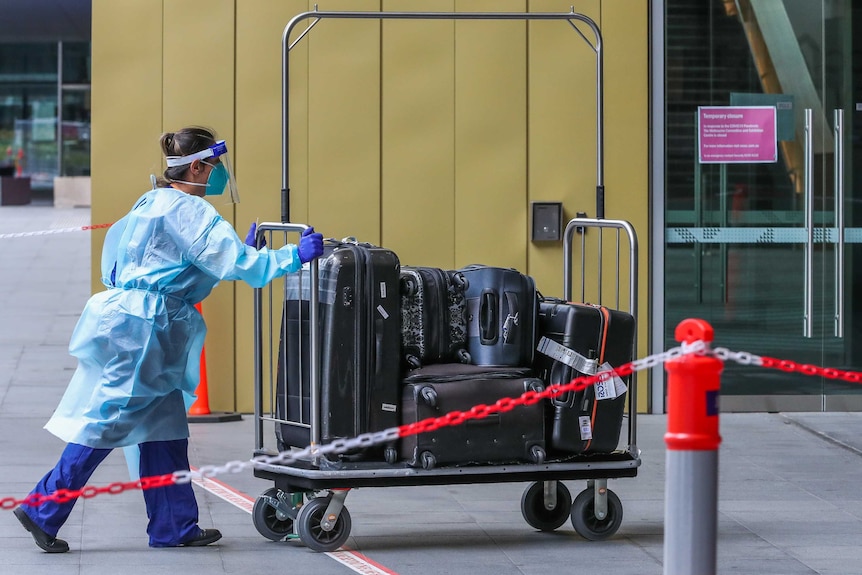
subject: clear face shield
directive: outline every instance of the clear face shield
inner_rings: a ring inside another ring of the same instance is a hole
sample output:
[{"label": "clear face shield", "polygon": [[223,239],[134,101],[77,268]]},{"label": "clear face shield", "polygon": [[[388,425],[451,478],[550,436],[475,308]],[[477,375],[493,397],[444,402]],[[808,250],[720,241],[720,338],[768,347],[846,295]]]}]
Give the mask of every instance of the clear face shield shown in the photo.
[{"label": "clear face shield", "polygon": [[240,203],[235,179],[225,141],[220,139],[213,145],[203,150],[186,156],[167,156],[166,161],[168,168],[188,165],[198,160],[212,167],[206,185],[205,195],[210,196],[222,195],[225,189],[229,189],[229,196],[225,199],[229,203]]}]

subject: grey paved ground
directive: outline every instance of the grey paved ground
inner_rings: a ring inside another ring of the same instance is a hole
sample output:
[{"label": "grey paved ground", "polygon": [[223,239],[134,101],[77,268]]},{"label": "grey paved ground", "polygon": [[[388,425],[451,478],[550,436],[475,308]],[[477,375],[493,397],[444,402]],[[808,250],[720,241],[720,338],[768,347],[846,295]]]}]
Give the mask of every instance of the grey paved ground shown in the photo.
[{"label": "grey paved ground", "polygon": [[[347,499],[354,526],[348,544],[390,572],[417,575],[445,573],[505,574],[589,573],[645,575],[662,573],[664,470],[664,416],[641,416],[638,424],[643,463],[637,478],[610,481],[624,504],[624,521],[617,535],[605,542],[589,542],[579,537],[568,523],[552,534],[533,531],[523,520],[518,506],[524,484],[356,489]],[[766,575],[825,574],[846,575],[862,571],[862,414],[723,414],[721,428],[718,572]],[[0,497],[22,497],[54,463],[64,445],[42,429],[75,367],[65,350],[71,330],[89,293],[89,234],[78,232],[32,238],[0,240]],[[221,528],[225,539],[209,548],[153,550],[147,547],[145,510],[138,491],[80,501],[61,535],[69,541],[73,551],[62,555],[42,554],[9,511],[0,511],[0,574],[41,574],[276,573],[344,574],[353,572],[327,554],[313,553],[296,542],[272,543],[256,533],[248,512],[198,488],[202,525]],[[217,464],[250,457],[253,445],[252,418],[247,415],[241,422],[192,425],[192,465]],[[0,207],[0,234],[84,225],[90,221],[87,209],[59,210],[43,204],[22,207]],[[128,479],[122,454],[114,453],[97,472],[91,483],[101,485]],[[272,485],[247,473],[219,476],[223,482],[253,498]],[[583,489],[580,481],[568,484],[573,494]]]}]

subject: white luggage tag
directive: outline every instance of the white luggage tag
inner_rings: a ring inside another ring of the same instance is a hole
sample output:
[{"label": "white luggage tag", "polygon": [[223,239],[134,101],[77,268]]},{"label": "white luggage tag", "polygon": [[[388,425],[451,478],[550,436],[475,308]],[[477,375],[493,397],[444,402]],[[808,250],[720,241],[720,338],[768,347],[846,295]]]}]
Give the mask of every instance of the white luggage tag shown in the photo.
[{"label": "white luggage tag", "polygon": [[580,436],[582,441],[591,440],[592,438],[591,425],[590,416],[580,416],[579,418]]},{"label": "white luggage tag", "polygon": [[553,340],[543,336],[540,340],[537,349],[537,351],[571,367],[581,373],[588,375],[594,375],[597,371],[597,359],[589,359],[574,350],[566,347]]},{"label": "white luggage tag", "polygon": [[606,362],[599,367],[599,373],[609,372],[609,376],[602,380],[594,384],[596,399],[599,400],[612,399],[622,395],[627,391],[627,387],[624,381],[618,376],[609,363]]}]

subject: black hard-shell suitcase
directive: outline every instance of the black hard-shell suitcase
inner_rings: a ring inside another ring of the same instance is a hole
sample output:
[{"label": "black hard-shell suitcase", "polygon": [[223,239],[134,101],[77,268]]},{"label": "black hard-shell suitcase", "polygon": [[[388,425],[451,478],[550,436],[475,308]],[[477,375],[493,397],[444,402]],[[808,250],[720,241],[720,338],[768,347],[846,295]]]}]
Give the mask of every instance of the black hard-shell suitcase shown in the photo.
[{"label": "black hard-shell suitcase", "polygon": [[[354,437],[362,433],[377,431],[398,426],[401,383],[400,364],[390,359],[399,356],[401,340],[399,282],[400,262],[392,250],[367,244],[326,240],[324,254],[319,261],[320,291],[320,429],[322,442]],[[283,374],[287,367],[287,420],[309,422],[308,355],[308,297],[288,288],[285,310],[289,338],[296,338],[301,331],[304,342],[301,355],[298,346],[280,344],[277,398],[280,406],[284,403]],[[283,446],[305,447],[309,441],[308,430],[282,424],[276,431]],[[287,277],[290,286],[305,274],[304,285],[308,286],[307,269]],[[394,446],[386,446],[385,458],[389,461],[395,461]],[[374,457],[380,453],[365,453],[358,456]],[[298,320],[300,308],[306,311]]]},{"label": "black hard-shell suitcase", "polygon": [[467,283],[462,273],[431,267],[401,266],[401,304],[402,356],[409,369],[420,368],[423,364],[456,362],[470,363],[470,357],[465,348],[467,331],[465,294]]},{"label": "black hard-shell suitcase", "polygon": [[538,312],[538,296],[533,278],[513,269],[479,265],[471,265],[460,270],[468,281],[467,296],[467,307],[468,329],[467,348],[473,364],[488,366],[531,366],[536,344],[536,324]]},{"label": "black hard-shell suitcase", "polygon": [[[632,360],[635,337],[635,320],[631,314],[602,306],[567,302],[545,297],[540,303],[539,322],[539,342],[534,367],[546,385],[564,384],[582,375],[591,375],[603,370],[602,366],[618,367]],[[608,453],[617,449],[624,415],[626,390],[631,380],[628,376],[622,379],[623,387],[611,379],[577,392],[570,392],[553,399],[553,420],[550,426],[549,451],[572,453]]]},{"label": "black hard-shell suitcase", "polygon": [[[310,443],[310,435],[307,426],[310,422],[310,405],[308,348],[310,344],[309,333],[309,307],[308,294],[304,293],[305,299],[294,299],[291,294],[286,294],[279,340],[277,363],[276,404],[276,417],[303,425],[280,424],[275,426],[275,430],[279,451],[283,451],[291,446],[304,447]],[[307,273],[304,269],[301,273],[306,275],[303,285],[308,286]],[[295,277],[290,277],[290,283],[294,283]]]},{"label": "black hard-shell suitcase", "polygon": [[[411,466],[430,469],[439,464],[467,465],[524,461],[542,463],[545,459],[545,412],[542,401],[536,404],[518,406],[507,412],[493,414],[486,418],[469,420],[460,425],[442,427],[436,430],[402,438],[399,451]],[[406,378],[402,398],[402,423],[406,424],[444,415],[452,411],[466,411],[479,404],[491,405],[503,397],[518,397],[527,391],[541,391],[543,387],[541,380],[530,376],[530,368],[495,368],[458,364],[435,364],[411,371]]]}]

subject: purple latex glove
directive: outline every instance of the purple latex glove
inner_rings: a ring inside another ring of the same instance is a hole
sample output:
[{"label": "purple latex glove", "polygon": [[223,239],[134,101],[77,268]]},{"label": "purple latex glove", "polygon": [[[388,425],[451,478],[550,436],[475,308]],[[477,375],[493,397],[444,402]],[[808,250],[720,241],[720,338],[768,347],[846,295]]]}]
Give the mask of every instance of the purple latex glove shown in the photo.
[{"label": "purple latex glove", "polygon": [[303,230],[298,247],[298,253],[300,260],[303,264],[319,257],[323,254],[323,238],[321,233],[315,233],[313,226]]},{"label": "purple latex glove", "polygon": [[[252,247],[257,247],[255,242],[256,238],[257,222],[252,222],[247,235],[245,239],[245,244]],[[267,246],[265,238],[262,238],[261,248]]]}]

